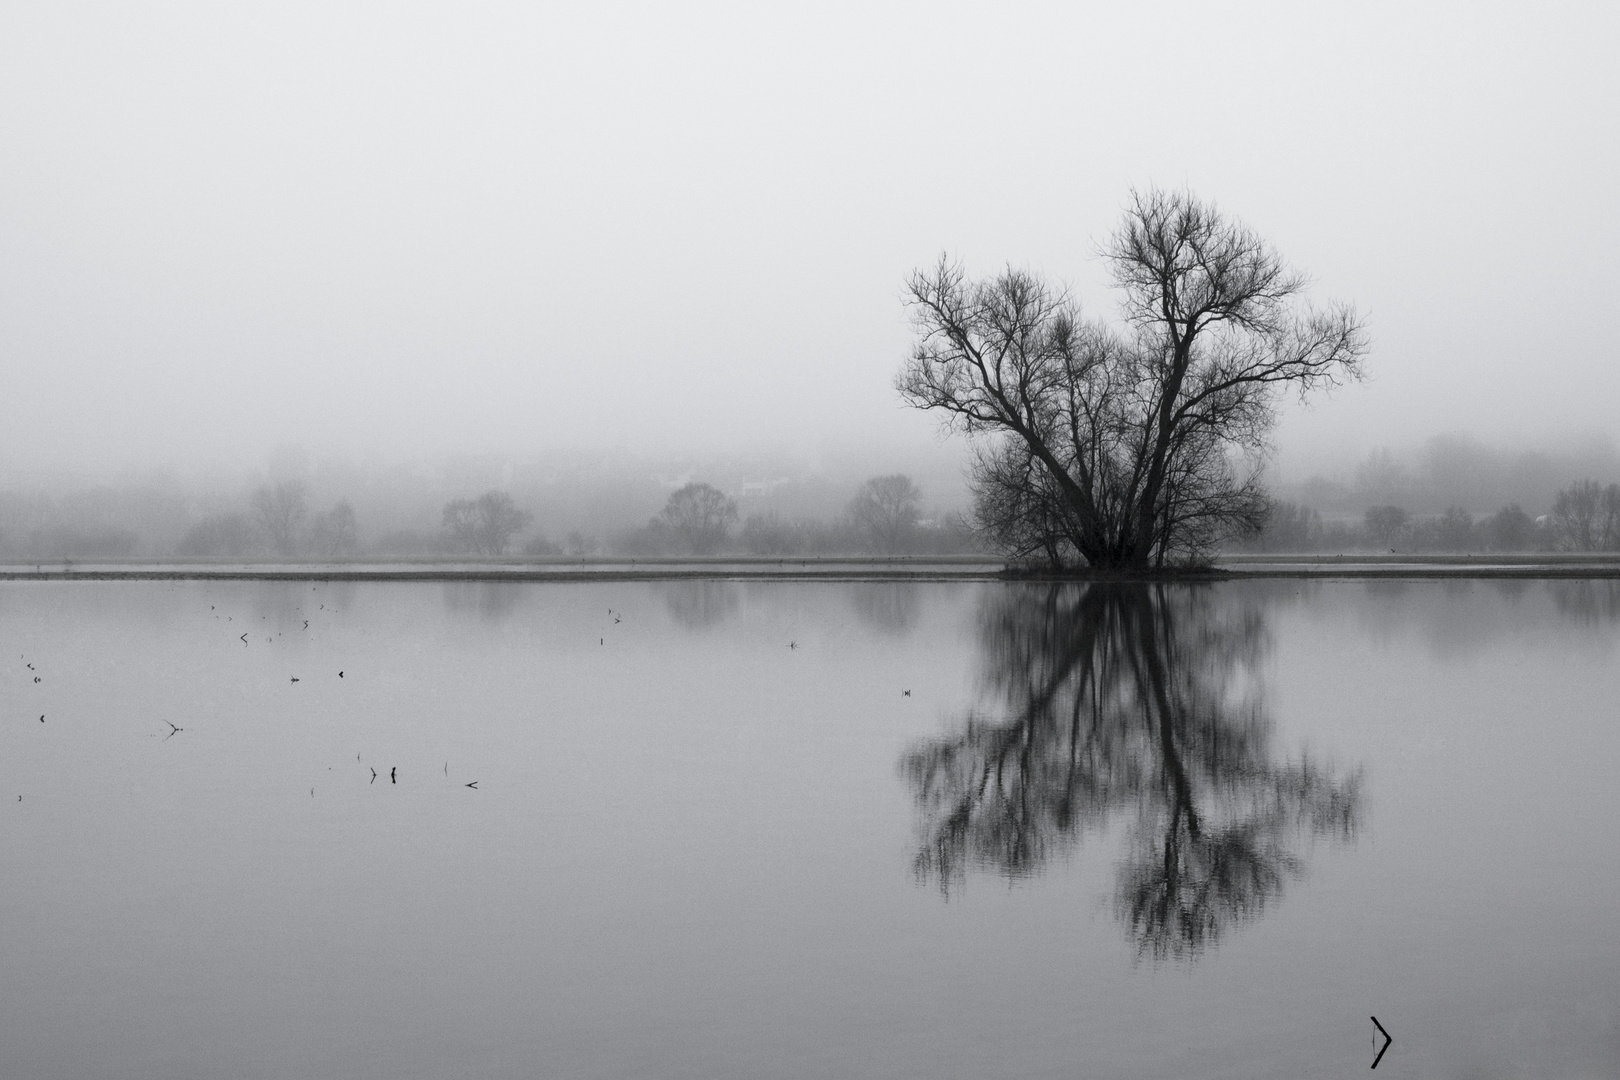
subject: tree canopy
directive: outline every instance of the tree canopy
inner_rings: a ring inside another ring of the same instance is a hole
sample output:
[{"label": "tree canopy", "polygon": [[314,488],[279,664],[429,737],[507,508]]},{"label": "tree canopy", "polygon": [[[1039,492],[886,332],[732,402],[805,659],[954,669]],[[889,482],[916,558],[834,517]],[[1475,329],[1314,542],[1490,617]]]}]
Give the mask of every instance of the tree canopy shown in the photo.
[{"label": "tree canopy", "polygon": [[1122,298],[1123,323],[1114,327],[1082,316],[1078,301],[1030,272],[1010,269],[989,280],[970,280],[961,266],[943,258],[931,270],[915,272],[907,284],[917,343],[897,377],[897,390],[914,407],[944,412],[950,426],[980,439],[973,478],[976,517],[983,533],[1012,555],[1043,555],[1057,565],[1078,559],[1096,569],[1138,571],[1199,557],[1224,535],[1258,529],[1269,505],[1257,469],[1280,390],[1307,392],[1359,377],[1367,344],[1361,321],[1350,305],[1311,306],[1302,299],[1306,284],[1256,233],[1188,193],[1152,189],[1134,194],[1103,255]]},{"label": "tree canopy", "polygon": [[484,556],[499,557],[504,555],[514,536],[532,523],[533,516],[516,508],[510,494],[492,489],[475,499],[454,500],[446,505],[443,512],[443,524],[454,547],[458,550]]},{"label": "tree canopy", "polygon": [[902,550],[917,526],[921,493],[916,484],[906,475],[897,474],[870,478],[865,482],[849,504],[848,510],[851,520],[874,550],[888,555]]},{"label": "tree canopy", "polygon": [[657,528],[667,530],[687,553],[697,555],[713,554],[725,543],[731,526],[739,516],[735,502],[712,485],[697,482],[687,484],[671,494],[665,506],[652,524]]}]

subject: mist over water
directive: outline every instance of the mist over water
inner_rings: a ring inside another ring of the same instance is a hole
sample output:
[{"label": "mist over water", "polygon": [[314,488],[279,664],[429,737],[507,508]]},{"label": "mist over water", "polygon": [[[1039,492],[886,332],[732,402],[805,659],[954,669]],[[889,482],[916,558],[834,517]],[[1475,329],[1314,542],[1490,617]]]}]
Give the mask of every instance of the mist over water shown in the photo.
[{"label": "mist over water", "polygon": [[[1,477],[162,469],[243,472],[284,442],[359,461],[621,450],[648,455],[725,452],[774,441],[797,453],[886,442],[918,455],[934,447],[934,421],[899,408],[891,382],[911,336],[898,291],[907,273],[951,251],[977,274],[1020,265],[1069,283],[1094,314],[1116,305],[1095,254],[1132,186],[1187,187],[1251,224],[1315,279],[1315,290],[1366,310],[1375,345],[1370,383],[1286,412],[1276,440],[1306,471],[1453,430],[1527,447],[1576,431],[1614,437],[1615,366],[1600,311],[1620,221],[1610,195],[1620,152],[1606,108],[1618,89],[1605,51],[1616,17],[1606,5],[1571,3],[1544,17],[1442,4],[1411,11],[1310,12],[1263,4],[1223,13],[1024,4],[1005,21],[968,8],[923,12],[906,5],[764,13],[721,2],[678,14],[639,2],[580,14],[490,6],[293,5],[106,10],[14,3],[0,17],[0,144],[9,166],[0,182]],[[1189,100],[1223,99],[1220,124],[1189,122]],[[1040,153],[952,152],[970,131],[974,147],[1042,147]],[[1141,43],[1153,42],[1159,77],[1140,79]]]}]

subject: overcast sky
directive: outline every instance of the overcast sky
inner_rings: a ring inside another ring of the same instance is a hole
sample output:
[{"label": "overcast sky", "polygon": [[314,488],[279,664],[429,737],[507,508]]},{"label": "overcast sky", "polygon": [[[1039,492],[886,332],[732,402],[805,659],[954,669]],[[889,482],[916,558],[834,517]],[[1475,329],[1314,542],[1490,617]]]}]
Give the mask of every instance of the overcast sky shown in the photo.
[{"label": "overcast sky", "polygon": [[1068,281],[1096,314],[1112,306],[1096,255],[1132,185],[1186,186],[1257,229],[1315,279],[1316,296],[1356,302],[1371,326],[1370,381],[1286,416],[1277,434],[1285,462],[1330,463],[1377,446],[1460,429],[1506,443],[1619,432],[1620,4],[887,4],[133,4],[12,3],[0,13],[0,472],[262,462],[276,444],[389,458],[595,446],[633,449],[931,443],[935,421],[901,408],[891,382],[911,336],[899,293],[906,273],[948,251],[985,274],[1011,262]]}]

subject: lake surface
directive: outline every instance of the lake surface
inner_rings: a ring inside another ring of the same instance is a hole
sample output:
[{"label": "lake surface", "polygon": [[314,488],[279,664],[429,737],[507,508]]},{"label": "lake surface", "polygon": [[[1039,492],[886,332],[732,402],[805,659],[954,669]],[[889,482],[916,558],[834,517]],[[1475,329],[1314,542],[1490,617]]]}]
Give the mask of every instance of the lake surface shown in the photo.
[{"label": "lake surface", "polygon": [[835,582],[364,583],[0,582],[0,1077],[1319,1077],[1359,1075],[1380,1046],[1371,1015],[1394,1035],[1378,1076],[1479,1078],[1620,1076],[1620,587],[1585,581],[1247,581],[1156,589],[973,583]]}]

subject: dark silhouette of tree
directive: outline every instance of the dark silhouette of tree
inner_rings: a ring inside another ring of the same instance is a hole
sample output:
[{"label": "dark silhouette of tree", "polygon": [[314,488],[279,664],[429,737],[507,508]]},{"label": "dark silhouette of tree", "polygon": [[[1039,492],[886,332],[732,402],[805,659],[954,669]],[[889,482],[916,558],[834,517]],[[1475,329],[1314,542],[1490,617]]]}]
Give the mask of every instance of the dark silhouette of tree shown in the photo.
[{"label": "dark silhouette of tree", "polygon": [[510,495],[493,489],[474,499],[455,500],[446,505],[443,512],[443,525],[455,550],[488,557],[502,557],[513,538],[533,521],[532,515],[516,508]]},{"label": "dark silhouette of tree", "polygon": [[1291,763],[1272,760],[1263,689],[1253,676],[1268,638],[1259,608],[1219,602],[1206,590],[1138,585],[1062,585],[997,591],[980,614],[990,708],[969,714],[959,733],[919,744],[901,762],[918,804],[921,838],[913,869],[947,891],[979,867],[1016,879],[1037,873],[1055,849],[1122,817],[1132,823],[1127,855],[1117,878],[1116,911],[1144,956],[1192,958],[1217,941],[1226,926],[1255,918],[1304,868],[1291,843],[1301,833],[1351,839],[1358,822],[1359,775],[1342,776],[1306,758]]},{"label": "dark silhouette of tree", "polygon": [[301,481],[291,480],[259,487],[253,494],[251,501],[256,521],[264,532],[274,552],[281,557],[291,557],[298,554],[301,539],[300,530],[307,513],[305,486]]},{"label": "dark silhouette of tree", "polygon": [[726,542],[731,524],[737,520],[738,512],[734,501],[707,483],[690,483],[671,494],[665,506],[653,523],[654,527],[666,531],[683,551],[696,555],[714,554]]},{"label": "dark silhouette of tree", "polygon": [[921,492],[908,476],[897,474],[872,478],[866,481],[848,505],[850,519],[874,550],[888,555],[905,549],[917,525]]},{"label": "dark silhouette of tree", "polygon": [[1017,554],[1043,553],[1055,561],[1078,557],[1097,569],[1138,571],[1200,556],[1224,536],[1259,529],[1267,506],[1255,470],[1239,470],[1234,457],[1261,453],[1280,390],[1305,392],[1358,376],[1366,344],[1359,319],[1348,305],[1315,310],[1301,304],[1305,283],[1258,235],[1185,192],[1136,192],[1104,254],[1123,296],[1126,322],[1118,331],[1083,319],[1076,302],[1030,273],[1010,269],[989,281],[969,281],[961,267],[942,259],[932,271],[914,273],[907,285],[918,341],[896,384],[909,405],[943,412],[951,426],[985,438],[974,475],[977,518],[985,535]]}]

